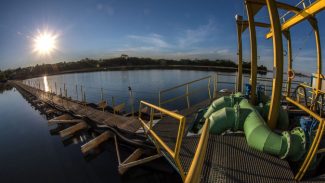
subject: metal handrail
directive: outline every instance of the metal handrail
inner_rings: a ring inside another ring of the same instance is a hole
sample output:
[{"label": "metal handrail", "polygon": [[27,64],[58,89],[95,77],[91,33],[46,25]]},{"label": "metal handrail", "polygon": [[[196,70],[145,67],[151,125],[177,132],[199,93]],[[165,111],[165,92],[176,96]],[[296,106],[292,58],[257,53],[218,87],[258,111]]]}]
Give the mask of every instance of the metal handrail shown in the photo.
[{"label": "metal handrail", "polygon": [[[159,154],[160,152],[160,147],[164,148],[167,152],[174,160],[181,176],[184,181],[185,177],[185,174],[179,159],[179,154],[181,147],[184,132],[185,128],[185,123],[186,119],[184,116],[168,110],[154,105],[144,101],[140,101],[139,114],[138,120],[139,119],[141,123],[143,128],[147,130],[146,133],[152,137],[154,141],[158,151]],[[163,141],[159,135],[152,130],[154,113],[154,110],[159,111],[159,112],[167,115],[178,120],[179,122],[179,126],[174,150],[173,150]],[[142,105],[144,105],[150,107],[150,115],[149,126],[141,117],[141,113]]]},{"label": "metal handrail", "polygon": [[166,89],[159,91],[162,93],[164,93],[168,91],[175,90],[176,89],[187,85],[190,84],[203,80],[210,78],[211,78],[211,76],[208,76],[198,79],[185,83],[179,85]]},{"label": "metal handrail", "polygon": [[[186,98],[187,102],[187,107],[190,108],[190,101],[189,96],[193,94],[203,90],[206,88],[207,88],[209,97],[210,99],[212,98],[210,89],[211,81],[212,76],[207,76],[199,79],[198,79],[185,83],[169,88],[168,89],[160,90],[158,94],[158,104],[161,108],[162,104],[164,104],[169,103],[182,98]],[[184,94],[179,96],[174,97],[163,101],[162,98],[162,94],[165,93],[175,90],[182,87],[186,87],[186,90]],[[188,91],[190,90],[190,87],[189,86],[194,83],[204,80],[207,80],[208,78],[208,82],[207,87],[202,87],[192,92]],[[214,85],[217,83],[213,82],[213,86]],[[214,90],[217,87],[213,87]]]},{"label": "metal handrail", "polygon": [[184,182],[187,183],[195,183],[200,182],[200,176],[202,171],[205,158],[205,154],[206,154],[209,135],[209,123],[210,123],[209,119],[206,119],[204,126],[202,127],[202,131],[200,139],[193,159],[188,173]]},{"label": "metal handrail", "polygon": [[303,105],[294,100],[289,97],[286,97],[286,100],[291,103],[293,104],[302,110],[306,112],[318,121],[319,121],[319,124],[313,141],[311,147],[310,147],[306,156],[300,168],[295,176],[296,181],[297,180],[301,180],[301,179],[304,175],[309,167],[316,153],[321,140],[324,132],[325,124],[325,120],[317,114]]}]

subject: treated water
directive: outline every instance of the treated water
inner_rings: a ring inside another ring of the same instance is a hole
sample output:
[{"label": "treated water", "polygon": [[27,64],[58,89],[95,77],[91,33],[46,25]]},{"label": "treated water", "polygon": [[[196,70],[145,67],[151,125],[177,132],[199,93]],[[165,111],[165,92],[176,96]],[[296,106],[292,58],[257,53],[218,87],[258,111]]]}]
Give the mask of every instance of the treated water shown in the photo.
[{"label": "treated water", "polygon": [[[0,136],[0,182],[4,183],[11,182],[40,182],[38,183],[49,182],[57,183],[72,182],[137,182],[166,181],[173,182],[179,180],[175,172],[164,159],[160,159],[155,163],[161,166],[157,168],[167,169],[162,172],[156,169],[145,166],[138,168],[131,169],[124,176],[120,176],[117,171],[117,159],[114,146],[112,142],[106,143],[90,156],[85,156],[81,153],[80,146],[89,140],[89,131],[78,134],[68,139],[63,139],[58,136],[50,132],[57,127],[48,127],[46,116],[42,114],[37,110],[14,88],[7,86],[1,85],[0,90],[0,127],[1,131]],[[124,147],[121,147],[122,152]]]}]

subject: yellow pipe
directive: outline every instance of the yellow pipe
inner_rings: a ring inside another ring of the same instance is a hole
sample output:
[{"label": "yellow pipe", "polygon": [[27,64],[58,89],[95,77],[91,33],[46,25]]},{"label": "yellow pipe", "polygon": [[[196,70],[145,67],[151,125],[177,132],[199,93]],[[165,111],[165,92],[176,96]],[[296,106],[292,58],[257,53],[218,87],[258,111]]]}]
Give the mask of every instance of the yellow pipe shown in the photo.
[{"label": "yellow pipe", "polygon": [[248,21],[249,25],[248,24],[250,34],[250,38],[251,56],[251,75],[250,79],[251,89],[251,101],[254,105],[256,101],[256,93],[257,67],[257,52],[256,33],[254,19],[254,11],[251,3],[246,3],[246,8],[248,17]]},{"label": "yellow pipe", "polygon": [[266,0],[268,10],[270,18],[271,25],[271,29],[273,33],[273,38],[272,36],[273,42],[274,61],[273,68],[273,83],[271,100],[269,113],[268,118],[268,124],[271,129],[274,129],[276,126],[276,122],[277,122],[280,105],[282,87],[283,75],[283,55],[282,38],[281,25],[279,19],[279,17],[276,5],[274,0]]},{"label": "yellow pipe", "polygon": [[203,129],[197,148],[193,159],[188,173],[185,180],[185,183],[195,183],[200,182],[201,174],[202,171],[206,153],[209,135],[209,120],[207,119],[203,127]]}]

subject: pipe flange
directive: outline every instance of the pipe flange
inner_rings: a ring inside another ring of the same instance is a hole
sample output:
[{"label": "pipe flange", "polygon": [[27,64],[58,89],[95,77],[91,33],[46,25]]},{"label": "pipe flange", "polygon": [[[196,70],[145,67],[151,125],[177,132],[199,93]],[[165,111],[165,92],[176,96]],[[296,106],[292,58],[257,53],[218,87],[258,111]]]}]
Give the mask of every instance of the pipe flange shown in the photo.
[{"label": "pipe flange", "polygon": [[301,139],[301,144],[303,145],[303,149],[306,149],[306,136],[304,131],[301,127],[298,127],[294,128],[292,131],[291,129],[291,134],[294,134],[300,137]]},{"label": "pipe flange", "polygon": [[283,137],[286,139],[287,143],[287,147],[286,151],[283,156],[280,156],[281,160],[282,159],[286,158],[289,153],[291,145],[291,137],[289,132],[287,131],[283,131],[285,132],[282,132]]},{"label": "pipe flange", "polygon": [[294,150],[295,152],[292,153],[292,155],[290,155],[290,160],[293,161],[299,161],[304,155],[306,151],[306,137],[305,133],[302,128],[298,127],[297,127],[290,131],[291,136],[295,136],[296,141],[297,145]]}]

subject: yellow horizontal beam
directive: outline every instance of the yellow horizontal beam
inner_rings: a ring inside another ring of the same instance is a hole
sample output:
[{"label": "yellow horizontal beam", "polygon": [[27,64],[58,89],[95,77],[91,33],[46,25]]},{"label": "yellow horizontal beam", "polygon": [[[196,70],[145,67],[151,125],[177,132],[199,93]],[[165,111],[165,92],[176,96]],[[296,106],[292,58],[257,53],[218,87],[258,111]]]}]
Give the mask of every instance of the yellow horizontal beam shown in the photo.
[{"label": "yellow horizontal beam", "polygon": [[[325,8],[325,0],[320,0],[316,1],[308,7],[302,10],[294,16],[281,25],[281,30],[283,31],[288,29],[293,26],[310,17],[314,15]],[[266,36],[267,39],[273,36],[273,34],[272,32],[268,32]]]},{"label": "yellow horizontal beam", "polygon": [[139,102],[145,105],[147,105],[147,106],[159,111],[168,115],[179,120],[183,119],[185,117],[181,115],[171,111],[165,109],[154,105],[146,102],[144,101]]},{"label": "yellow horizontal beam", "polygon": [[289,97],[286,97],[286,100],[291,103],[298,107],[302,110],[306,112],[317,120],[321,122],[323,122],[323,119],[317,114],[309,109],[305,106],[297,102]]},{"label": "yellow horizontal beam", "polygon": [[[297,13],[301,10],[300,8],[284,3],[280,2],[276,2],[276,6],[281,9],[288,10],[286,11],[291,11]],[[266,1],[264,0],[246,0],[246,2],[253,3],[253,4],[257,4],[266,6]]]},{"label": "yellow horizontal beam", "polygon": [[[267,28],[270,28],[271,25],[267,23],[259,22],[254,22],[255,26]],[[244,20],[245,21],[237,21],[239,25],[249,26],[248,25],[248,21]]]}]

